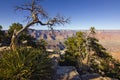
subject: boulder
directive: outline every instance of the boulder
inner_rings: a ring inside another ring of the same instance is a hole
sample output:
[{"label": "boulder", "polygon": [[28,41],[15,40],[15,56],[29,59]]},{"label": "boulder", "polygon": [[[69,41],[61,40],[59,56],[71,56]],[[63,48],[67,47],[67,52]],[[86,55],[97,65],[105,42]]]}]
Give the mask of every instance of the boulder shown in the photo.
[{"label": "boulder", "polygon": [[75,67],[71,66],[58,66],[56,70],[56,80],[81,80],[79,74],[76,69]]}]

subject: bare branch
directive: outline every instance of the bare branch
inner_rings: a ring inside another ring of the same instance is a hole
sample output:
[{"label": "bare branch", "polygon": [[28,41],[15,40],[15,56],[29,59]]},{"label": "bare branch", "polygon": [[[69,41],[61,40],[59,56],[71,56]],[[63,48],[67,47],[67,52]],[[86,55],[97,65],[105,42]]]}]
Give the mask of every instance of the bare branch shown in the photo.
[{"label": "bare branch", "polygon": [[27,7],[16,6],[15,9],[16,10],[24,10],[31,11],[31,9]]},{"label": "bare branch", "polygon": [[16,35],[19,35],[16,37],[20,37],[18,36],[27,29],[29,29],[27,28],[35,24],[35,22],[31,21],[33,22],[28,23],[27,25],[17,32],[16,31]]},{"label": "bare branch", "polygon": [[52,26],[50,25],[48,25],[48,28],[50,28],[50,32],[51,31],[53,36],[55,37],[55,35],[56,37],[55,32]]},{"label": "bare branch", "polygon": [[32,20],[31,16],[24,16],[27,18],[23,21],[27,21],[29,24]]},{"label": "bare branch", "polygon": [[32,17],[31,17],[34,21],[39,20],[39,18],[47,19],[48,17],[48,13],[42,8],[43,7],[36,2],[40,0],[32,0],[32,3],[28,4],[25,4],[20,6],[16,6],[15,9],[16,10],[23,10],[30,11],[30,13]]},{"label": "bare branch", "polygon": [[39,23],[39,24],[44,26],[50,24],[48,22],[44,23],[40,21],[39,21],[35,23]]},{"label": "bare branch", "polygon": [[59,15],[55,16],[54,18],[49,21],[49,22],[52,26],[61,25],[61,24],[64,25],[65,23],[69,23],[70,22],[70,18],[66,18]]},{"label": "bare branch", "polygon": [[41,6],[37,6],[39,7],[36,7],[36,13],[39,14],[44,18],[48,18],[48,14]]}]

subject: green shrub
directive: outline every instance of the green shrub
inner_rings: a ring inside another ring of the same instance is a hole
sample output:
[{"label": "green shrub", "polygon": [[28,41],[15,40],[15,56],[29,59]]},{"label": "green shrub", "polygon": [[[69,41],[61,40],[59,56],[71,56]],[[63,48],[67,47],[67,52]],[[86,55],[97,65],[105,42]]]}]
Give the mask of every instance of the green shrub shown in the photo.
[{"label": "green shrub", "polygon": [[14,51],[7,51],[3,52],[3,53],[0,59],[0,80],[51,80],[52,78],[53,72],[51,60],[48,58],[48,54],[47,53],[37,49],[29,48],[31,49],[26,48],[22,48],[18,50],[13,52]]},{"label": "green shrub", "polygon": [[71,55],[66,52],[66,54],[62,55],[60,60],[59,63],[60,66],[75,66],[76,68],[77,64],[77,58],[75,56]]},{"label": "green shrub", "polygon": [[[103,76],[105,76],[113,78],[120,79],[120,62],[116,60],[112,59],[110,61],[107,57],[108,60],[107,60],[103,58],[95,58],[97,59],[92,59],[91,62],[90,66],[91,66],[93,72],[95,72],[101,74]],[[110,58],[111,58],[111,57],[110,56]]]}]

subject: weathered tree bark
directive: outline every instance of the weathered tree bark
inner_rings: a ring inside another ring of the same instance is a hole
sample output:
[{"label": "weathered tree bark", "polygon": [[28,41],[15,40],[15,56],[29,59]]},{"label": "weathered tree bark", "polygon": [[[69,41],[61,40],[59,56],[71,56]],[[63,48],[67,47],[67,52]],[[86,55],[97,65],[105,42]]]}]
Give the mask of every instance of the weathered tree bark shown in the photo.
[{"label": "weathered tree bark", "polygon": [[16,35],[16,31],[14,31],[14,32],[11,39],[10,48],[15,51],[15,49],[17,48],[16,44],[17,46],[17,40],[18,40]]},{"label": "weathered tree bark", "polygon": [[20,30],[17,32],[15,29],[11,39],[10,47],[12,50],[16,50],[16,49],[18,46],[18,40],[20,35],[29,27],[34,24],[34,21],[31,22],[24,27]]}]

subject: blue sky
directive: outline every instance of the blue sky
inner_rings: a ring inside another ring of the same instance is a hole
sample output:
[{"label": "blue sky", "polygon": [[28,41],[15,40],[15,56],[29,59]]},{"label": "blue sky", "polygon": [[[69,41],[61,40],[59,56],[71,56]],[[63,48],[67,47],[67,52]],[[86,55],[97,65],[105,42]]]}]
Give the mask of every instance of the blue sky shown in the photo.
[{"label": "blue sky", "polygon": [[[72,29],[76,30],[81,29],[88,29],[92,26],[93,26],[97,29],[119,29],[120,31],[120,0],[43,0],[41,3],[41,4],[45,10],[49,13],[50,16],[54,16],[59,13],[60,14],[67,17],[71,17],[71,21],[70,24],[67,24],[63,26],[57,26],[53,28],[58,29]],[[15,13],[14,8],[16,5],[20,5],[27,2],[32,1],[30,0],[1,0],[0,3],[0,25],[4,26],[3,27],[3,29],[8,29],[11,24],[15,22],[18,22],[24,25],[28,22],[25,22],[25,18],[24,17],[28,14],[25,12],[16,12]],[[48,29],[39,25],[40,26],[35,26],[32,28],[37,29]]]}]

